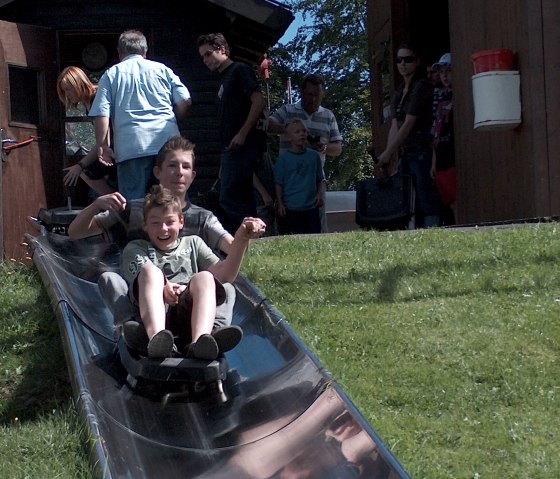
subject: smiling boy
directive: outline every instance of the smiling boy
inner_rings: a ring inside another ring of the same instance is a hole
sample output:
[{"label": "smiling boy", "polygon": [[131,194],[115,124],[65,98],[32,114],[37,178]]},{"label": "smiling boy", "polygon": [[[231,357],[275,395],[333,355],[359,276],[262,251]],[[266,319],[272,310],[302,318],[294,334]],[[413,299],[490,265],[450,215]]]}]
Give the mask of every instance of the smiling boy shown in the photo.
[{"label": "smiling boy", "polygon": [[[171,191],[180,200],[186,225],[180,235],[198,234],[215,252],[221,250],[227,254],[233,238],[222,226],[218,220],[210,211],[192,204],[188,200],[186,194],[196,176],[194,146],[187,138],[176,136],[168,140],[159,151],[154,168],[154,175],[163,186]],[[108,243],[115,243],[123,248],[128,241],[145,236],[141,228],[143,213],[143,199],[127,201],[119,192],[97,197],[94,202],[82,210],[69,226],[69,236],[73,239],[79,239],[101,234]]]},{"label": "smiling boy", "polygon": [[171,356],[174,348],[174,335],[170,328],[181,337],[186,338],[185,356],[208,360],[214,360],[218,355],[235,347],[242,337],[241,329],[236,326],[226,326],[216,322],[216,306],[225,301],[225,292],[222,283],[234,281],[239,271],[244,253],[250,240],[264,233],[265,225],[259,218],[246,218],[237,231],[226,260],[220,260],[198,236],[180,236],[184,221],[180,201],[168,190],[158,185],[145,198],[143,228],[150,241],[141,239],[130,242],[122,252],[121,273],[128,282],[130,299],[139,306],[141,318],[149,340],[147,350],[148,356],[154,358]]},{"label": "smiling boy", "polygon": [[[154,174],[162,186],[170,190],[180,202],[184,219],[184,225],[180,236],[198,235],[215,251],[221,251],[227,254],[234,238],[226,231],[213,213],[189,202],[186,194],[192,182],[196,178],[194,144],[182,136],[175,136],[168,140],[159,151],[154,168]],[[107,243],[115,243],[122,249],[132,239],[147,238],[142,228],[143,216],[143,199],[133,200],[127,202],[123,196],[116,192],[111,194],[100,196],[90,205],[82,210],[69,226],[69,235],[73,240],[100,234]],[[102,297],[114,316],[115,324],[123,324],[128,345],[134,349],[144,350],[148,338],[143,330],[136,327],[135,320],[138,313],[127,298],[127,286],[121,276],[113,272],[105,272],[100,276],[98,283]],[[229,284],[226,288],[228,299],[220,308],[220,314],[228,315],[235,297],[235,289]]]}]

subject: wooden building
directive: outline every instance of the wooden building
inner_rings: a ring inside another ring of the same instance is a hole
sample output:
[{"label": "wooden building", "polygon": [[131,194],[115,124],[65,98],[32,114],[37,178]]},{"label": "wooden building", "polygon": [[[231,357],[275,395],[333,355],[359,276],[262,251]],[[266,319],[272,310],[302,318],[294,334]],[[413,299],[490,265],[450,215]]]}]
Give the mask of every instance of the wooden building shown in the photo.
[{"label": "wooden building", "polygon": [[[435,0],[428,2],[417,0],[368,0],[369,61],[371,66],[373,139],[377,152],[383,151],[389,125],[383,113],[394,87],[401,80],[393,62],[399,43],[410,40],[422,48],[426,63],[436,62],[443,53],[451,51],[453,58],[454,121],[458,187],[457,209],[459,223],[466,224],[554,216],[560,215],[560,140],[559,129],[560,79],[560,3],[556,0]],[[491,49],[511,49],[514,53],[514,69],[519,70],[522,122],[517,128],[484,131],[474,128],[472,53]]]},{"label": "wooden building", "polygon": [[[230,43],[233,58],[253,64],[281,37],[294,18],[292,12],[284,5],[274,0],[201,0],[190,2],[174,0],[127,0],[97,1],[73,0],[0,0],[0,125],[5,139],[23,140],[33,137],[37,140],[3,155],[0,177],[0,258],[21,258],[26,251],[18,245],[29,228],[25,217],[37,215],[39,209],[61,207],[67,203],[67,194],[62,183],[62,168],[76,161],[67,133],[88,122],[84,118],[68,116],[56,95],[56,77],[65,66],[76,65],[85,70],[91,78],[99,78],[105,69],[118,61],[116,47],[118,36],[122,31],[133,28],[143,31],[149,41],[148,58],[165,63],[175,71],[191,91],[193,102],[189,117],[180,124],[181,132],[196,144],[197,164],[197,177],[190,191],[193,196],[209,190],[216,177],[219,164],[219,150],[215,102],[219,76],[207,70],[198,55],[196,39],[201,33],[221,31]],[[74,205],[86,201],[84,191],[73,191]]]}]

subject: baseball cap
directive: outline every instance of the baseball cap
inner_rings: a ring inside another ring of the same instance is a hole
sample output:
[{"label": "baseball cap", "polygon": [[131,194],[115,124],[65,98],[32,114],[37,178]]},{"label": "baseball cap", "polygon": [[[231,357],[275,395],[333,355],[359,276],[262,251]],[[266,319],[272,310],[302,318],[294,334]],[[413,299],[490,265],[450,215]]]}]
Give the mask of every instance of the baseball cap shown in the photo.
[{"label": "baseball cap", "polygon": [[442,66],[447,67],[451,67],[452,63],[451,58],[451,53],[444,53],[446,54],[442,55],[438,62],[434,63],[431,68],[436,68]]}]

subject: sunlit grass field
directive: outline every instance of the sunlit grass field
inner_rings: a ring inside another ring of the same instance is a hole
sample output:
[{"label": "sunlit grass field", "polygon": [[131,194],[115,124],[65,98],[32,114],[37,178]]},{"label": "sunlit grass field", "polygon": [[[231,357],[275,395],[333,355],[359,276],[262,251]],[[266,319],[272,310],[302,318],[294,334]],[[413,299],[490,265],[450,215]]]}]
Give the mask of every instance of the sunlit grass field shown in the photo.
[{"label": "sunlit grass field", "polygon": [[[300,238],[283,238],[254,242],[242,270],[267,296],[342,387],[413,478],[560,478],[560,266],[560,225],[553,223],[512,228],[461,231],[440,229],[389,233],[361,232]],[[87,437],[73,408],[55,317],[35,272],[7,264],[0,268],[0,419],[0,457],[9,459],[0,461],[0,478],[87,478],[93,474],[87,462]]]},{"label": "sunlit grass field", "polygon": [[246,274],[261,288],[338,381],[413,478],[560,478],[560,225],[550,224],[509,229],[460,231],[456,230],[431,230],[382,234],[365,232],[302,239],[286,238],[254,245],[244,267]]}]

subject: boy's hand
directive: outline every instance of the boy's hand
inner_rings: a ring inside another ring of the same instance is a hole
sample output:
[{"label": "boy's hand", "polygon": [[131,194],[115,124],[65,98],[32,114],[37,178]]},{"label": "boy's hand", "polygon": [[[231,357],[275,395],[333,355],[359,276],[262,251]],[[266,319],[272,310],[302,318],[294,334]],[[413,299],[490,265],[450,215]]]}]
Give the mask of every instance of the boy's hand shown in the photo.
[{"label": "boy's hand", "polygon": [[239,235],[245,238],[250,239],[258,238],[265,232],[266,228],[266,224],[260,218],[246,217],[243,221],[236,233],[236,237]]},{"label": "boy's hand", "polygon": [[98,197],[94,202],[96,208],[100,210],[107,210],[117,212],[124,210],[126,206],[126,199],[120,193],[116,192],[112,193]]},{"label": "boy's hand", "polygon": [[186,286],[166,281],[164,286],[163,291],[164,302],[172,306],[177,306],[180,294],[186,289]]}]

